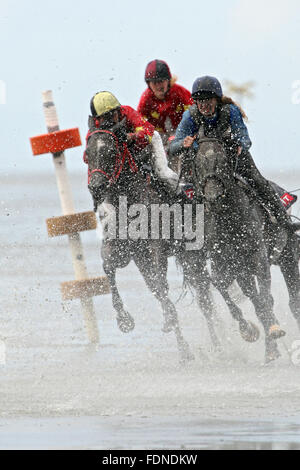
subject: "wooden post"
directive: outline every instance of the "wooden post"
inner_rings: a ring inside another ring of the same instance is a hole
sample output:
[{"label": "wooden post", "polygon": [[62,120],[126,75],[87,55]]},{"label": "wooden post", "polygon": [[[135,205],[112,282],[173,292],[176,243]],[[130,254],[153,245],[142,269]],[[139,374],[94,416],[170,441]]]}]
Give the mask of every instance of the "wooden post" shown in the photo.
[{"label": "wooden post", "polygon": [[[63,152],[53,153],[53,160],[55,168],[56,178],[63,215],[75,214],[75,211],[71,192],[71,188],[68,177],[64,153]],[[72,257],[72,261],[75,274],[75,279],[79,281],[87,279],[88,275],[85,263],[82,245],[79,232],[75,232],[68,235]],[[90,343],[99,343],[99,336],[98,327],[92,297],[88,297],[84,295],[80,297],[85,324],[87,331]],[[53,100],[52,91],[46,91],[42,93],[43,101],[43,106],[48,133],[59,131],[59,124],[55,106]]]}]

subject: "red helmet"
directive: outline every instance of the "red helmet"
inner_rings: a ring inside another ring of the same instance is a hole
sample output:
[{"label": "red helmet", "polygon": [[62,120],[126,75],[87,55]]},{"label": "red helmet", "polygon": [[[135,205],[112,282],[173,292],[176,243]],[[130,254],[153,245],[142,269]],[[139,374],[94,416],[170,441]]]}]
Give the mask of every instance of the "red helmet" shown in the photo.
[{"label": "red helmet", "polygon": [[155,81],[170,80],[171,78],[171,73],[169,67],[167,63],[161,60],[156,59],[148,63],[148,64],[145,71],[145,80],[147,84],[151,81]]}]

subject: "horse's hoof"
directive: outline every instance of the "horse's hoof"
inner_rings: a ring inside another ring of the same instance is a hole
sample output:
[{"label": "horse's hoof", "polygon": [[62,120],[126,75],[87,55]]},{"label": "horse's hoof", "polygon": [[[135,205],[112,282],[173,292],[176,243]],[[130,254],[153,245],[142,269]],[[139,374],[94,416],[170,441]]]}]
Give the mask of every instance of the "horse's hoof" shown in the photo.
[{"label": "horse's hoof", "polygon": [[211,338],[212,340],[212,344],[214,351],[218,352],[222,350],[221,344],[218,338],[216,336]]},{"label": "horse's hoof", "polygon": [[135,327],[135,323],[133,318],[127,313],[128,314],[119,314],[117,317],[117,321],[119,329],[124,333],[128,333],[134,329]]},{"label": "horse's hoof", "polygon": [[249,342],[255,342],[259,339],[260,335],[259,329],[256,325],[249,321],[249,322],[244,321],[239,323],[241,337],[246,341]]},{"label": "horse's hoof", "polygon": [[195,360],[195,356],[191,353],[190,353],[186,355],[185,355],[180,358],[179,363],[181,366],[185,366],[189,363]]},{"label": "horse's hoof", "polygon": [[191,351],[188,344],[184,341],[183,344],[181,344],[179,348],[180,354],[180,364],[183,365],[187,364],[187,363],[195,360],[195,356],[194,355]]},{"label": "horse's hoof", "polygon": [[224,353],[224,351],[220,343],[216,345],[213,345],[213,348],[212,353],[218,355],[220,355]]},{"label": "horse's hoof", "polygon": [[189,352],[186,356],[186,361],[191,362],[189,361],[194,361],[195,359],[195,357],[193,353]]},{"label": "horse's hoof", "polygon": [[269,363],[274,361],[280,357],[282,356],[277,348],[273,348],[272,350],[266,351],[265,360],[265,364],[269,364]]},{"label": "horse's hoof", "polygon": [[269,328],[269,336],[271,339],[275,339],[275,340],[280,338],[286,335],[286,332],[279,327],[279,325],[275,324]]},{"label": "horse's hoof", "polygon": [[175,327],[174,325],[168,322],[165,322],[162,328],[162,332],[166,334],[170,333],[170,332],[174,331]]}]

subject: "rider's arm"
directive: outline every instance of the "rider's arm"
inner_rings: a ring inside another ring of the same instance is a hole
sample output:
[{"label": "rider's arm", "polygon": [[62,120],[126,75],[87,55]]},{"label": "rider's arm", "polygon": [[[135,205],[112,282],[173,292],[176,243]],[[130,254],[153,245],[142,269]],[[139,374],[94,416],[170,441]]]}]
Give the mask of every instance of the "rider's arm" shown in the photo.
[{"label": "rider's arm", "polygon": [[245,151],[250,149],[252,144],[249,136],[247,128],[243,120],[242,114],[237,106],[231,104],[230,109],[231,132],[233,140]]},{"label": "rider's arm", "polygon": [[153,152],[152,153],[152,162],[154,173],[158,176],[160,180],[168,184],[171,189],[176,190],[178,183],[178,176],[168,165],[168,161],[166,155],[161,138],[158,132],[155,131],[153,136],[152,143]]},{"label": "rider's arm", "polygon": [[182,119],[176,131],[174,140],[171,142],[170,149],[170,154],[175,155],[182,152],[184,148],[183,145],[184,139],[188,136],[194,136],[197,131],[196,125],[192,118],[188,109],[183,115]]},{"label": "rider's arm", "polygon": [[130,135],[130,139],[134,141],[135,145],[139,148],[144,148],[151,142],[154,131],[154,126],[145,120],[139,113],[129,106],[121,106],[122,117],[126,117],[127,124],[131,131]]}]

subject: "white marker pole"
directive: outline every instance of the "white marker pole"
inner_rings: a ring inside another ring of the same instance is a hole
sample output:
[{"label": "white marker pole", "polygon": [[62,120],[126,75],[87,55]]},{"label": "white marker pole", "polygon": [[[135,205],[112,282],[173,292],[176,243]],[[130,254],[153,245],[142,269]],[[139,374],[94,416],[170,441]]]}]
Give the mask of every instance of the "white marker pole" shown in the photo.
[{"label": "white marker pole", "polygon": [[[60,198],[63,215],[74,214],[75,212],[66,166],[64,152],[60,152],[57,154],[53,154],[53,160],[55,168],[57,184]],[[73,233],[69,235],[69,244],[71,249],[72,259],[76,280],[83,280],[89,278],[85,264],[82,246],[79,233]],[[90,343],[99,343],[99,336],[98,327],[94,310],[93,301],[91,297],[80,297],[85,323]],[[52,91],[46,91],[42,93],[43,101],[43,106],[48,133],[54,132],[59,130],[58,118],[53,100]]]}]

